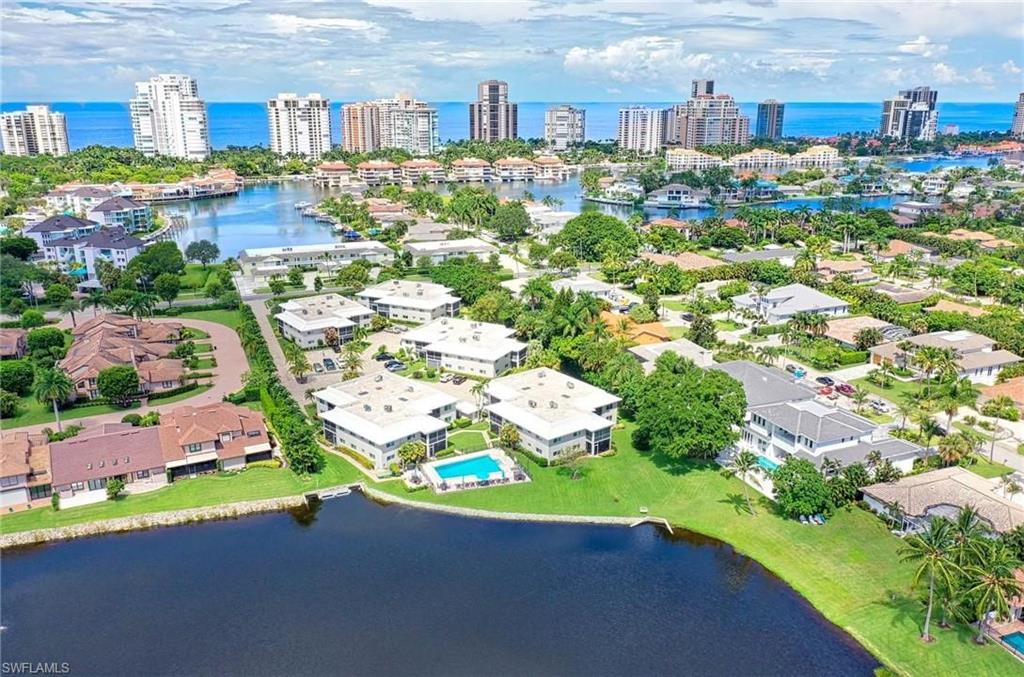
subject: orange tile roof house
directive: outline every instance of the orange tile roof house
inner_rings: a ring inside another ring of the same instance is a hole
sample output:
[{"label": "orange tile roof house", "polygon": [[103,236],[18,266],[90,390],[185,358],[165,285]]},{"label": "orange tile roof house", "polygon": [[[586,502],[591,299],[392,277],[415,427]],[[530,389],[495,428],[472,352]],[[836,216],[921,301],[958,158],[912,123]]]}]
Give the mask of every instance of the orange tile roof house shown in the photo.
[{"label": "orange tile roof house", "polygon": [[26,331],[22,329],[0,329],[0,359],[22,358],[27,350],[26,339]]},{"label": "orange tile roof house", "polygon": [[912,252],[919,251],[926,257],[933,253],[928,248],[917,245],[901,240],[891,240],[886,248],[878,251],[875,256],[881,259],[890,259],[900,255],[909,256]]},{"label": "orange tile roof house", "polygon": [[982,399],[987,400],[994,399],[1003,396],[1009,397],[1020,410],[1024,413],[1024,377],[1018,376],[1003,382],[981,388]]},{"label": "orange tile roof house", "polygon": [[695,270],[725,265],[724,261],[691,252],[683,252],[675,255],[671,255],[652,253],[642,253],[642,258],[659,265],[674,264],[684,271]]},{"label": "orange tile roof house", "polygon": [[843,274],[848,275],[854,283],[868,283],[877,281],[879,277],[874,272],[868,262],[861,260],[822,260],[817,263],[816,269],[826,282],[831,281],[837,276]]},{"label": "orange tile roof house", "polygon": [[0,507],[8,509],[25,505],[34,500],[49,498],[51,490],[50,459],[46,435],[42,434],[33,434],[16,431],[4,435],[0,440]]},{"label": "orange tile roof house", "polygon": [[165,465],[174,477],[216,470],[220,467],[226,470],[241,468],[248,462],[271,459],[272,449],[263,416],[255,411],[228,403],[222,402],[200,407],[182,406],[163,416],[159,426],[161,448]]},{"label": "orange tile roof house", "polygon": [[637,323],[626,315],[603,311],[601,314],[601,318],[615,336],[621,336],[634,345],[646,345],[670,341],[671,337],[666,327],[661,322]]}]

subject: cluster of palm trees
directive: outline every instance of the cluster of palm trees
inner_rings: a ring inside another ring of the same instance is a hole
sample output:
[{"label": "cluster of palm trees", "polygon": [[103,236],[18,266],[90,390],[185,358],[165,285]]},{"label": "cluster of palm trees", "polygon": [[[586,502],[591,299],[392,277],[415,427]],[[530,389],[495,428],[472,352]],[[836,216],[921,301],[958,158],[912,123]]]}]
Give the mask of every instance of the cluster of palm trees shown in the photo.
[{"label": "cluster of palm trees", "polygon": [[907,537],[899,552],[900,560],[915,565],[913,581],[915,587],[925,584],[927,588],[926,613],[921,635],[924,641],[932,641],[931,622],[935,604],[941,608],[940,627],[949,627],[952,620],[977,624],[977,642],[983,642],[988,619],[1005,620],[1009,617],[1012,600],[1023,594],[1015,572],[1024,565],[1013,550],[1002,540],[993,538],[973,508],[965,507],[953,520],[934,516],[923,531]]},{"label": "cluster of palm trees", "polygon": [[92,289],[80,301],[72,299],[62,304],[59,310],[70,315],[74,326],[76,322],[75,311],[84,311],[91,308],[94,317],[98,315],[100,309],[125,313],[138,318],[152,315],[160,300],[155,293],[144,291],[126,291],[122,295],[119,290],[109,293],[101,289]]}]

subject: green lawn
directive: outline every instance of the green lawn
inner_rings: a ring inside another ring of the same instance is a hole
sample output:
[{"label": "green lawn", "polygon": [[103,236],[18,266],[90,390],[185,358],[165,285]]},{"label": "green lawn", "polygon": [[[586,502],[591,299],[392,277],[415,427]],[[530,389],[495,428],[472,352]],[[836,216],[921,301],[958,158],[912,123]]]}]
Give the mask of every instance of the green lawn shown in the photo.
[{"label": "green lawn", "polygon": [[197,340],[206,339],[211,335],[207,332],[191,327],[187,327],[188,334],[187,338],[191,340]]},{"label": "green lawn", "polygon": [[988,459],[980,455],[975,455],[975,463],[967,467],[968,470],[988,479],[994,479],[1012,473],[1013,469],[1007,466],[997,462],[989,462]]},{"label": "green lawn", "polygon": [[[19,400],[18,416],[2,419],[2,426],[4,430],[39,424],[52,423],[56,420],[53,414],[52,405],[39,403],[32,397],[24,397]],[[87,417],[121,411],[129,413],[132,408],[138,408],[137,403],[127,409],[106,404],[88,405],[61,411],[61,420],[65,423]]]},{"label": "green lawn", "polygon": [[680,300],[663,300],[661,303],[663,307],[674,311],[685,312],[689,310],[689,304]]},{"label": "green lawn", "polygon": [[300,478],[287,469],[253,468],[237,474],[212,475],[178,481],[163,489],[135,496],[126,496],[114,502],[106,502],[62,510],[56,512],[49,508],[39,508],[0,517],[0,531],[9,532],[62,526],[139,514],[200,507],[217,504],[270,498],[298,494],[317,489],[356,481],[364,477],[351,464],[333,454],[326,454],[326,467],[320,474],[307,478]]},{"label": "green lawn", "polygon": [[937,641],[927,646],[918,639],[924,607],[909,591],[912,568],[897,561],[899,542],[876,517],[855,508],[840,511],[825,527],[813,528],[774,515],[765,500],[754,517],[745,512],[741,483],[723,477],[716,466],[689,462],[680,462],[638,453],[629,443],[630,426],[614,432],[617,455],[587,460],[582,479],[573,481],[559,468],[542,468],[521,457],[533,482],[439,496],[425,491],[410,493],[399,483],[380,484],[378,489],[414,500],[502,511],[598,515],[639,516],[641,506],[676,525],[729,542],[739,551],[754,558],[789,583],[839,626],[852,634],[889,666],[908,675],[1003,675],[1020,673],[1020,664],[999,647],[972,645],[970,629],[937,630]]},{"label": "green lawn", "polygon": [[214,274],[221,264],[211,264],[204,268],[201,264],[191,263],[186,265],[184,273],[179,276],[182,291],[191,290],[202,290],[205,286],[208,280],[209,275]]},{"label": "green lawn", "polygon": [[738,322],[731,320],[714,320],[715,328],[721,331],[734,331],[742,328],[745,326]]},{"label": "green lawn", "polygon": [[213,347],[211,343],[207,342],[201,343],[195,343],[195,350],[196,354],[209,353],[213,351]]},{"label": "green lawn", "polygon": [[184,312],[174,317],[181,320],[194,319],[214,322],[225,325],[233,329],[237,329],[240,322],[240,313],[236,310],[202,310],[198,311]]},{"label": "green lawn", "polygon": [[207,370],[215,367],[213,357],[207,357],[198,359],[196,365],[195,370]]},{"label": "green lawn", "polygon": [[150,405],[157,406],[161,406],[167,404],[171,404],[194,397],[208,390],[212,387],[212,384],[207,383],[200,385],[195,389],[170,396],[166,398],[162,398],[152,401]]},{"label": "green lawn", "polygon": [[482,432],[472,431],[459,431],[448,434],[448,445],[457,450],[464,453],[478,451],[488,448],[489,446],[487,439]]},{"label": "green lawn", "polygon": [[669,326],[667,328],[669,335],[672,339],[686,338],[689,330],[688,327],[678,326]]},{"label": "green lawn", "polygon": [[892,402],[898,403],[902,401],[905,394],[915,394],[920,391],[921,387],[917,382],[904,382],[893,378],[890,382],[889,387],[883,388],[869,381],[866,376],[849,382],[855,387],[864,390],[873,395],[879,396]]}]

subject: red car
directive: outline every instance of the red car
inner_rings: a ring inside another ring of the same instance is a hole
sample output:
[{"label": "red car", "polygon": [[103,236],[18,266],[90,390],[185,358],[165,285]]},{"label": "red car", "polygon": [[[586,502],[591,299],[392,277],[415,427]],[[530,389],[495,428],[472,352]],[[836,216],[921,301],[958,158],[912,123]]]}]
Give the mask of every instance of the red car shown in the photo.
[{"label": "red car", "polygon": [[850,397],[854,395],[856,391],[854,387],[848,384],[840,384],[835,387],[836,391],[843,395]]},{"label": "red car", "polygon": [[833,393],[833,388],[828,386],[819,388],[818,394],[822,396],[827,396]]}]

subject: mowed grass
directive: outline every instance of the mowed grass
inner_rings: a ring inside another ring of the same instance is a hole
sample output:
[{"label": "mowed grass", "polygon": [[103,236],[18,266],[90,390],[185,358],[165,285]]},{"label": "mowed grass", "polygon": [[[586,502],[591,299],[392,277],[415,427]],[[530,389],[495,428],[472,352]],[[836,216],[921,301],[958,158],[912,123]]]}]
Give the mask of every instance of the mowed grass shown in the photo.
[{"label": "mowed grass", "polygon": [[202,310],[198,311],[184,312],[176,316],[169,316],[170,319],[186,320],[191,319],[210,321],[225,325],[232,329],[237,329],[241,320],[240,313],[236,310]]},{"label": "mowed grass", "polygon": [[898,403],[902,402],[905,395],[915,395],[921,390],[921,386],[916,382],[905,382],[894,379],[890,380],[889,387],[883,388],[871,382],[866,377],[850,380],[850,384],[873,395],[879,396],[892,402]]},{"label": "mowed grass", "polygon": [[1020,675],[1022,666],[998,646],[974,646],[969,629],[937,630],[937,641],[927,645],[918,639],[925,611],[920,599],[909,591],[913,568],[898,561],[900,542],[879,519],[857,508],[842,509],[824,527],[810,527],[773,514],[770,501],[762,500],[755,516],[746,513],[741,482],[723,477],[716,465],[669,460],[637,452],[630,443],[631,425],[613,432],[617,453],[612,457],[587,459],[581,479],[573,480],[560,468],[542,468],[520,456],[533,481],[529,483],[494,487],[484,491],[458,492],[440,496],[424,491],[409,494],[400,483],[380,484],[377,489],[413,500],[498,511],[641,517],[640,509],[645,506],[651,515],[668,519],[672,524],[726,541],[785,580],[832,621],[852,635],[889,666],[902,673],[916,675]]},{"label": "mowed grass", "polygon": [[[39,424],[55,423],[52,405],[39,403],[33,396],[19,398],[18,413],[15,417],[1,419],[0,424],[4,430]],[[62,423],[67,424],[87,417],[118,412],[130,413],[133,408],[137,408],[138,404],[134,403],[131,407],[125,408],[107,404],[88,405],[60,411]]]},{"label": "mowed grass", "polygon": [[488,448],[488,444],[487,439],[482,432],[471,431],[449,432],[448,439],[448,445],[457,450],[464,453],[478,451]]},{"label": "mowed grass", "polygon": [[211,475],[177,481],[165,488],[143,494],[123,497],[117,500],[54,511],[50,507],[37,508],[0,517],[0,532],[8,533],[18,531],[56,527],[142,514],[201,507],[234,502],[265,499],[299,494],[318,489],[356,481],[364,478],[352,465],[334,454],[326,454],[326,466],[320,474],[306,478],[301,478],[288,469],[252,468],[236,474]]}]

